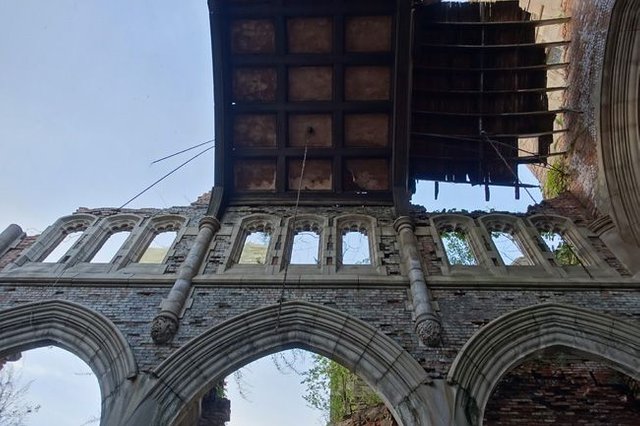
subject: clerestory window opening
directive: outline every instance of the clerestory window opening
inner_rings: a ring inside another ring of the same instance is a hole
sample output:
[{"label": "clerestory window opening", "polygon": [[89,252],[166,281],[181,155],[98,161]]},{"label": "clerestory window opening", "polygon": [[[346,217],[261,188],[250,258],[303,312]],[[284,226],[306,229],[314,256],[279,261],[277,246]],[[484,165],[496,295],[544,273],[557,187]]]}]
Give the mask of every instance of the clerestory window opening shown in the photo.
[{"label": "clerestory window opening", "polygon": [[506,266],[525,266],[532,265],[531,261],[524,253],[515,235],[509,232],[503,231],[491,231],[491,238],[501,258]]},{"label": "clerestory window opening", "polygon": [[271,240],[271,232],[263,227],[260,227],[248,232],[245,238],[240,256],[237,264],[254,265],[266,265],[268,248]]},{"label": "clerestory window opening", "polygon": [[116,255],[127,239],[128,239],[132,231],[126,230],[113,232],[102,245],[100,248],[89,261],[91,263],[109,263],[113,261]]},{"label": "clerestory window opening", "polygon": [[557,264],[561,266],[572,266],[579,265],[580,261],[570,243],[561,232],[553,230],[555,231],[544,231],[540,233],[541,237],[549,251],[550,251],[554,254],[554,258]]},{"label": "clerestory window opening", "polygon": [[342,265],[371,265],[371,257],[369,239],[366,230],[362,229],[356,230],[347,230],[343,232],[342,239]]},{"label": "clerestory window opening", "polygon": [[467,233],[465,231],[456,229],[457,230],[447,230],[441,231],[440,236],[446,255],[450,265],[474,266],[478,266],[478,261],[471,247]]},{"label": "clerestory window opening", "polygon": [[164,231],[156,234],[148,246],[139,260],[138,263],[151,264],[158,264],[163,263],[167,255],[177,236],[177,231]]},{"label": "clerestory window opening", "polygon": [[41,261],[47,263],[57,263],[63,260],[69,251],[78,240],[84,231],[75,231],[73,232],[65,233],[64,237],[48,255]]},{"label": "clerestory window opening", "polygon": [[316,231],[310,230],[303,230],[295,233],[293,241],[290,260],[290,264],[295,265],[319,265],[320,234]]}]

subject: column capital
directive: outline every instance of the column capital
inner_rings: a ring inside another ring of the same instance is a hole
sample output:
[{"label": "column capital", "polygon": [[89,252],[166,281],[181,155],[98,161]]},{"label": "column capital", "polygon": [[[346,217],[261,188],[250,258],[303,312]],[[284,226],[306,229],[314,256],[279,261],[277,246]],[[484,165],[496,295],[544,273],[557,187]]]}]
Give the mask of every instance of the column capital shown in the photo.
[{"label": "column capital", "polygon": [[393,222],[393,226],[396,232],[398,233],[402,230],[408,227],[411,231],[415,230],[415,225],[414,227],[413,220],[408,216],[400,216]]},{"label": "column capital", "polygon": [[213,233],[215,233],[220,229],[221,225],[218,219],[212,216],[203,216],[199,223],[199,229],[205,228],[206,227],[210,228]]}]

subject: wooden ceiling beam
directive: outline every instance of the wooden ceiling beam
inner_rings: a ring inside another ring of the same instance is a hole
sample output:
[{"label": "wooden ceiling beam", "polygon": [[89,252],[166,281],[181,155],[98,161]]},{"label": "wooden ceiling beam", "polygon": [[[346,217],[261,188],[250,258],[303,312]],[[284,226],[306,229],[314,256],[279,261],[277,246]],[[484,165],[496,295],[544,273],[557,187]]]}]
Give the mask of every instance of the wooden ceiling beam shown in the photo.
[{"label": "wooden ceiling beam", "polygon": [[569,17],[558,18],[537,20],[511,21],[486,21],[482,22],[476,21],[435,21],[429,22],[428,20],[425,24],[429,25],[448,26],[473,26],[471,27],[480,26],[486,26],[490,27],[501,26],[516,26],[521,25],[538,27],[539,26],[543,26],[564,24],[570,22],[571,18]]},{"label": "wooden ceiling beam", "polygon": [[459,67],[434,66],[418,64],[414,65],[414,69],[430,71],[455,72],[503,72],[543,70],[549,70],[566,68],[571,64],[567,62],[561,63],[524,66],[502,67],[490,67],[486,68],[466,67],[467,68]]},{"label": "wooden ceiling beam", "polygon": [[436,89],[425,89],[418,87],[414,87],[412,90],[426,93],[443,94],[451,95],[449,94],[472,95],[482,95],[505,94],[509,94],[540,93],[544,93],[558,91],[564,91],[568,89],[568,86],[553,86],[551,87],[545,87],[521,89],[499,90],[486,90],[482,91],[476,90],[458,90]]},{"label": "wooden ceiling beam", "polygon": [[559,41],[536,43],[501,44],[456,44],[438,44],[426,43],[420,44],[420,47],[428,49],[458,49],[481,50],[517,49],[534,48],[548,48],[562,46],[566,46],[570,44],[572,40],[563,40]]},{"label": "wooden ceiling beam", "polygon": [[[550,131],[533,133],[515,134],[491,134],[490,137],[495,138],[533,138],[550,135],[566,133],[570,130],[566,128]],[[443,134],[435,133],[415,132],[411,132],[412,136],[436,138],[453,139],[471,141],[478,141],[482,139],[479,135],[461,135]]]},{"label": "wooden ceiling beam", "polygon": [[508,117],[529,116],[552,115],[567,112],[567,109],[559,109],[555,110],[526,111],[516,112],[499,113],[481,112],[452,112],[436,111],[414,110],[413,113],[417,115],[432,115],[449,116],[472,117]]}]

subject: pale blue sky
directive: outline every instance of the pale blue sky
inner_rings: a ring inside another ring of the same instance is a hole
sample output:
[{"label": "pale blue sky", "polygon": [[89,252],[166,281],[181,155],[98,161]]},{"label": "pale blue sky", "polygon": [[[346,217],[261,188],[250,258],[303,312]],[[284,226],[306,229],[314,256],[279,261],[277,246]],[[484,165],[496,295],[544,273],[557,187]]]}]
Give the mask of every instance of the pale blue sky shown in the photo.
[{"label": "pale blue sky", "polygon": [[[0,4],[0,56],[2,63],[0,80],[0,231],[11,223],[17,223],[30,234],[38,234],[59,217],[72,213],[78,207],[118,206],[187,158],[181,157],[151,167],[151,161],[181,149],[213,138],[213,97],[208,12],[205,0],[2,0]],[[278,377],[270,360],[266,359],[251,368],[246,377],[253,388],[251,405],[238,399],[231,389],[233,421],[230,426],[319,424],[318,415],[303,410],[294,416],[290,398],[302,394],[297,376]],[[163,207],[188,204],[213,186],[213,156],[209,152],[134,202],[131,207]],[[441,201],[471,210],[478,208],[514,209],[512,190],[492,190],[493,205],[486,205],[481,187],[465,193],[441,186]],[[61,388],[48,390],[51,400],[39,401],[43,406],[56,404],[54,398],[69,394],[57,365],[64,364],[47,349],[42,349],[37,356],[24,355],[25,372],[40,371],[35,381],[49,383],[52,376]],[[435,209],[441,208],[427,192],[433,185],[429,183],[419,185],[419,194],[414,200]],[[95,392],[95,384],[71,385],[83,395]],[[50,425],[46,415],[41,415],[29,425]],[[75,374],[79,367],[69,361],[66,375]],[[271,414],[282,414],[289,421],[272,419]],[[521,206],[531,203],[523,190]],[[80,424],[76,420],[60,421],[54,424]]]}]

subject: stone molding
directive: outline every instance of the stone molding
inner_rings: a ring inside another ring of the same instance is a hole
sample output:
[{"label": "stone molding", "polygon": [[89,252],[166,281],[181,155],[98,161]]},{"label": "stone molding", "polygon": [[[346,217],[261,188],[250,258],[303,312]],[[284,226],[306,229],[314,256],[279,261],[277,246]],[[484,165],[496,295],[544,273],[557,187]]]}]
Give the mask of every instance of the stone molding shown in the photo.
[{"label": "stone molding", "polygon": [[[48,254],[52,252],[68,233],[72,233],[78,231],[85,231],[96,223],[98,219],[96,216],[88,214],[74,214],[59,218],[56,222],[45,230],[31,247],[21,254],[15,263],[20,266],[28,262],[41,262]],[[79,245],[77,241],[70,253],[73,256],[78,250]]]},{"label": "stone molding", "polygon": [[192,280],[199,272],[206,253],[209,249],[213,236],[220,228],[220,222],[216,217],[204,216],[200,221],[198,234],[185,260],[178,271],[178,276],[168,295],[161,303],[159,313],[152,322],[150,334],[155,344],[165,344],[171,341],[179,329],[179,319],[188,303],[191,292]]},{"label": "stone molding", "polygon": [[62,300],[51,300],[42,302],[25,304],[0,311],[0,357],[21,351],[52,344],[73,353],[87,363],[95,374],[100,387],[102,399],[102,415],[101,424],[117,424],[106,420],[107,416],[115,414],[114,406],[122,406],[118,396],[119,392],[123,390],[125,384],[135,379],[138,374],[137,364],[129,345],[122,333],[109,319],[90,309],[78,304]]},{"label": "stone molding", "polygon": [[279,351],[296,347],[316,352],[339,362],[359,375],[381,395],[401,425],[432,424],[426,417],[435,413],[429,410],[436,410],[423,395],[430,381],[425,371],[409,354],[390,338],[362,321],[330,308],[305,302],[296,301],[261,308],[245,313],[212,328],[176,351],[151,373],[159,380],[150,393],[158,407],[154,421],[148,424],[159,425],[177,424],[188,401],[197,397],[215,382],[250,362],[259,358]]},{"label": "stone molding", "polygon": [[640,173],[637,166],[640,155],[640,143],[639,102],[640,82],[638,78],[640,71],[640,33],[637,28],[640,11],[640,0],[617,0],[613,7],[606,44],[601,83],[599,119],[600,130],[599,157],[601,178],[605,181],[607,193],[611,206],[610,213],[623,239],[640,246],[640,220],[638,214],[640,210]]},{"label": "stone molding", "polygon": [[437,346],[440,342],[442,329],[439,317],[433,312],[432,303],[432,299],[428,289],[426,279],[419,252],[415,235],[415,227],[410,217],[406,216],[401,216],[394,221],[393,226],[398,236],[402,261],[405,268],[405,272],[410,282],[410,288],[415,319],[415,326],[416,332],[423,344],[433,347]]},{"label": "stone molding", "polygon": [[573,306],[549,303],[531,306],[508,313],[490,322],[471,337],[463,347],[452,364],[447,379],[450,385],[458,386],[459,390],[456,400],[457,409],[465,413],[470,424],[478,424],[482,421],[486,404],[495,386],[506,372],[532,354],[546,348],[559,346],[568,348],[595,356],[609,362],[613,368],[635,379],[640,379],[640,329],[638,325],[620,320],[614,317]]}]

